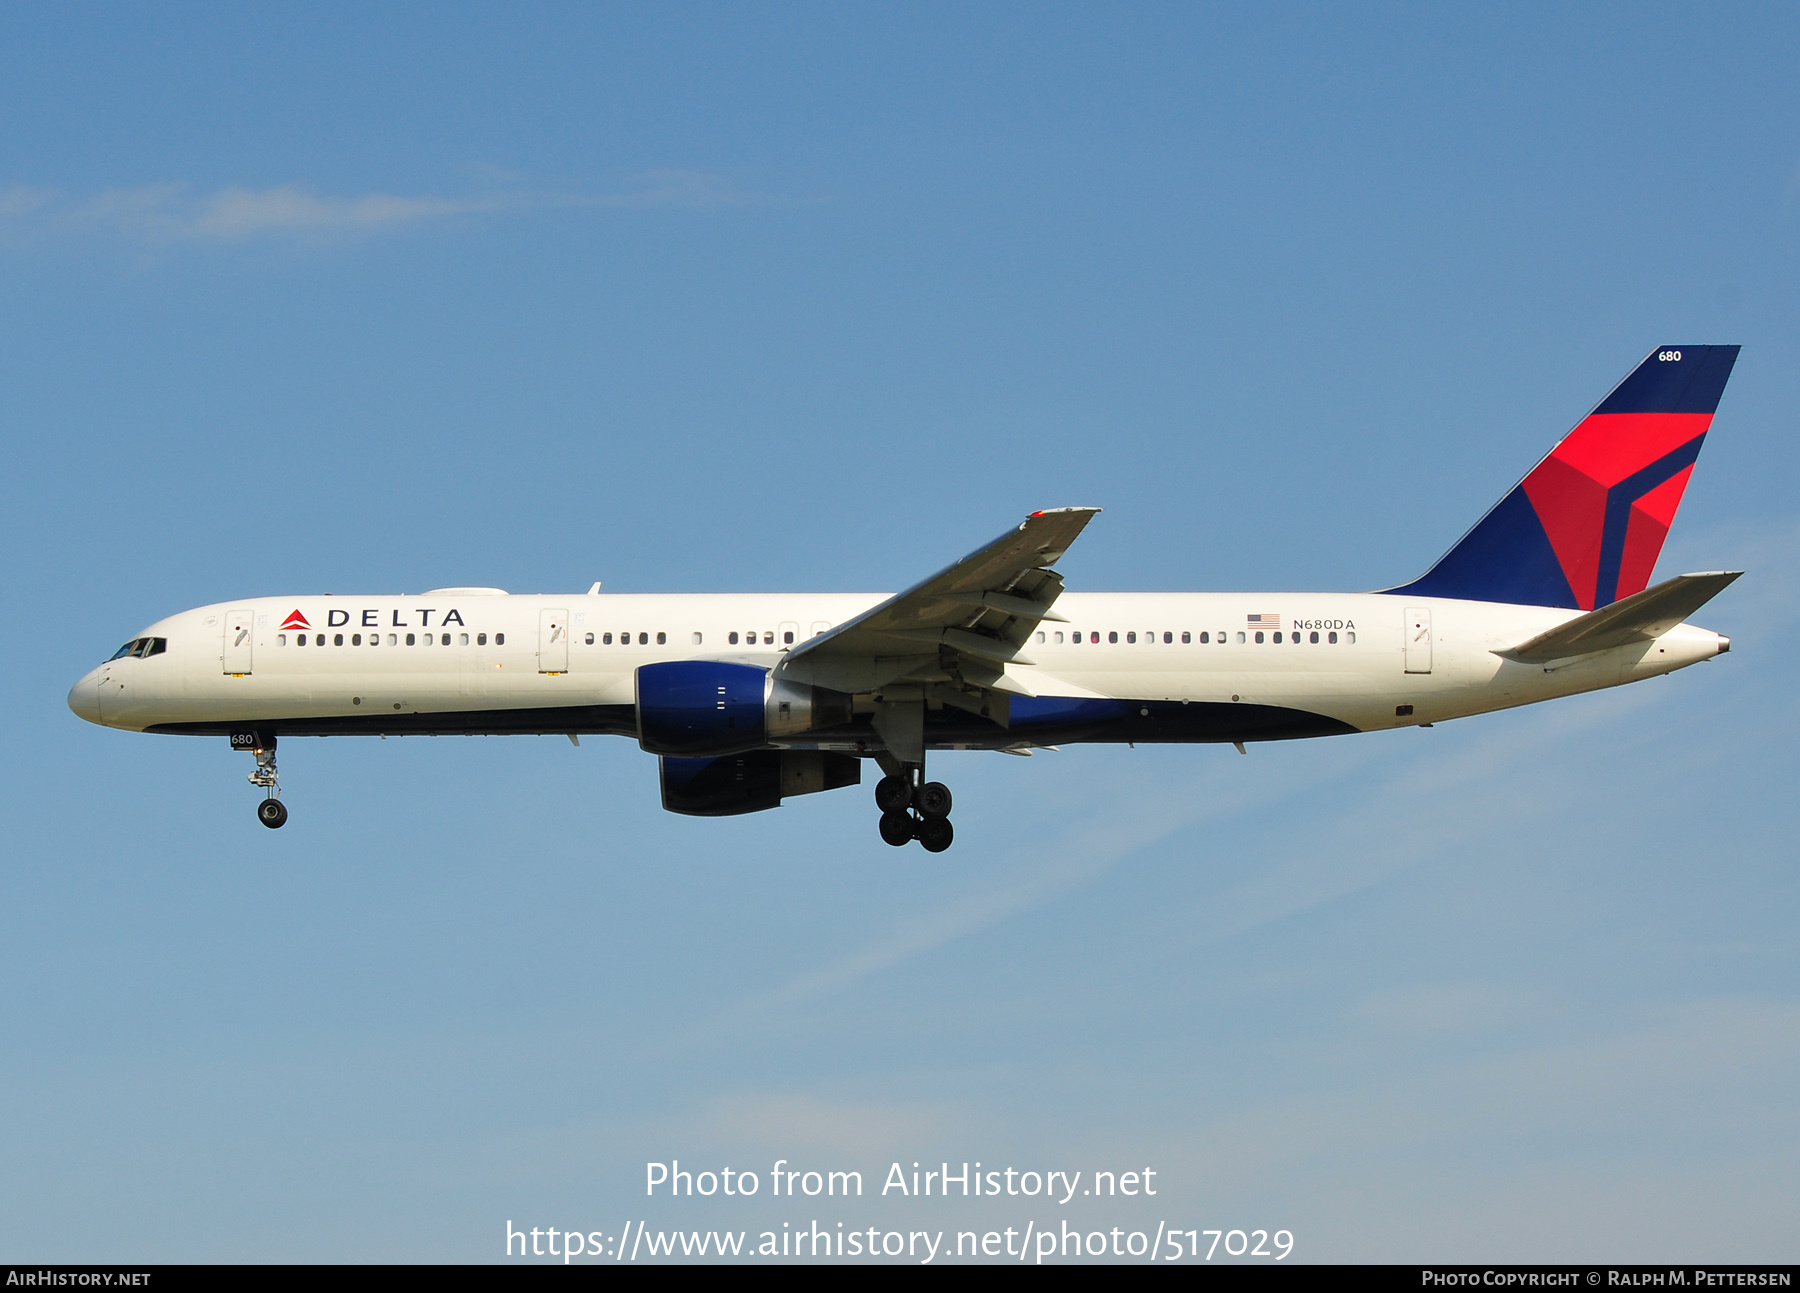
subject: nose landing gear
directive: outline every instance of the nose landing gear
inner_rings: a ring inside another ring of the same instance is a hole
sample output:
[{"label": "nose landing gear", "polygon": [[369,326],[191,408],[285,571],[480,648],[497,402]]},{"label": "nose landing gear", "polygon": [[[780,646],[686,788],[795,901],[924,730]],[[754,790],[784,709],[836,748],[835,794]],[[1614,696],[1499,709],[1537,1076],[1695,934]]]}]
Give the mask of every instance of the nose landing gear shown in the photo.
[{"label": "nose landing gear", "polygon": [[882,778],[875,790],[876,803],[882,812],[878,829],[884,842],[896,848],[917,839],[928,852],[939,853],[949,848],[954,838],[954,829],[948,818],[953,800],[950,790],[940,782],[923,782],[923,764],[902,764],[899,771]]},{"label": "nose landing gear", "polygon": [[288,819],[288,811],[279,798],[280,792],[276,760],[276,737],[251,733],[233,733],[231,737],[232,749],[247,749],[255,755],[256,768],[246,776],[249,783],[265,790],[267,796],[257,807],[257,819],[266,827],[273,829],[281,827]]}]

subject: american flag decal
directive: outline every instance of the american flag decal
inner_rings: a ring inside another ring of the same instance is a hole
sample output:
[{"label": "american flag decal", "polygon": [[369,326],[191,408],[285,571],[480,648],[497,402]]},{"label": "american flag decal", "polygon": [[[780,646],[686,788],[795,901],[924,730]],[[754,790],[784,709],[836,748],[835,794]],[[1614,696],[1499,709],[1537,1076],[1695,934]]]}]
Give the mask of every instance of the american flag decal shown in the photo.
[{"label": "american flag decal", "polygon": [[1247,619],[1247,627],[1262,629],[1279,629],[1281,625],[1281,618],[1279,614],[1263,613],[1261,614],[1248,614]]}]

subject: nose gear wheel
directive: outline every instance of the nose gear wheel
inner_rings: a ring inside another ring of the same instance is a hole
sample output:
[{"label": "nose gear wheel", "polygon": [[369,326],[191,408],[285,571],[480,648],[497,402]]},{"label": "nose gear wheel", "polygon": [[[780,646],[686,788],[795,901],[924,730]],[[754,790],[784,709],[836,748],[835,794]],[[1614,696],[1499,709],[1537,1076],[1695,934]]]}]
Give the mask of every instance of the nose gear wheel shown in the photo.
[{"label": "nose gear wheel", "polygon": [[267,796],[257,807],[257,819],[267,828],[276,829],[284,825],[288,817],[288,811],[281,801],[274,739],[270,738],[267,744],[254,749],[256,768],[246,776],[249,783],[265,790]]}]

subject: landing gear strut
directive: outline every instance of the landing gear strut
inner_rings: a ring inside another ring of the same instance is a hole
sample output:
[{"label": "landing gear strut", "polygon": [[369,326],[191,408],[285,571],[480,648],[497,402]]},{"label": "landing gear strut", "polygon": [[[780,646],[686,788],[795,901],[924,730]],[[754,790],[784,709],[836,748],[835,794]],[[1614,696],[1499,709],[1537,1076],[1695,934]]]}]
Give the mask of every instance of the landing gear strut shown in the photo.
[{"label": "landing gear strut", "polygon": [[954,830],[948,818],[953,802],[951,792],[940,782],[923,782],[923,764],[902,764],[899,771],[885,776],[876,786],[875,797],[882,814],[879,824],[880,837],[891,846],[900,847],[916,838],[926,850],[935,853],[948,849],[954,838]]},{"label": "landing gear strut", "polygon": [[254,744],[239,745],[242,738],[233,735],[233,748],[250,748],[256,758],[256,768],[246,777],[250,783],[265,790],[267,796],[257,807],[257,819],[266,827],[273,829],[281,827],[288,819],[288,811],[279,798],[280,792],[276,761],[276,741],[274,737],[256,738]]}]

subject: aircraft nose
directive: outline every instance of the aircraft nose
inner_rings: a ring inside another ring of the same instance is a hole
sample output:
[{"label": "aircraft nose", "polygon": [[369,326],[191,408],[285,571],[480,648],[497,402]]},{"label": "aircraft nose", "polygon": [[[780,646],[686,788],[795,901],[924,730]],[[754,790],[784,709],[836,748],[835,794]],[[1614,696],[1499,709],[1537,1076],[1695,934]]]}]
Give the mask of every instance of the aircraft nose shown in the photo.
[{"label": "aircraft nose", "polygon": [[80,718],[100,725],[101,719],[98,671],[91,672],[74,685],[67,697],[69,708]]}]

